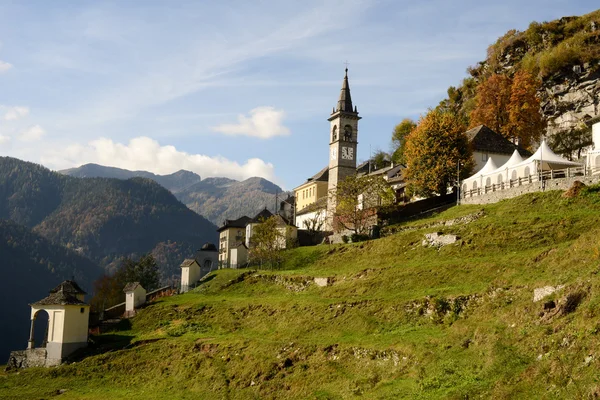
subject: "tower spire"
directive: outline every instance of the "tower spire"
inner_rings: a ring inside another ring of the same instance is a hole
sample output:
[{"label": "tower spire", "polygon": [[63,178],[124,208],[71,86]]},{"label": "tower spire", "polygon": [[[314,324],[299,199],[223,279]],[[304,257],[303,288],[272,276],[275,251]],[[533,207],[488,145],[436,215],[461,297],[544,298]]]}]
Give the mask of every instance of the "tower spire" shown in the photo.
[{"label": "tower spire", "polygon": [[346,64],[345,72],[345,76],[344,78],[340,95],[335,112],[340,112],[338,111],[354,113],[355,111],[353,107],[351,97],[349,84],[348,79],[348,69]]}]

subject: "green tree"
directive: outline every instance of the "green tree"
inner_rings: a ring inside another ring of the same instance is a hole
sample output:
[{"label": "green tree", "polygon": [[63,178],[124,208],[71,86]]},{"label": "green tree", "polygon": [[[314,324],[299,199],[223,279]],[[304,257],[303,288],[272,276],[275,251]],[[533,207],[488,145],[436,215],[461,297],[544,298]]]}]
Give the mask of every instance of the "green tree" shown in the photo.
[{"label": "green tree", "polygon": [[277,268],[280,264],[282,260],[282,250],[285,246],[285,236],[278,228],[278,221],[276,216],[272,216],[254,227],[251,239],[250,238],[249,262],[262,266],[266,266],[272,269]]},{"label": "green tree", "polygon": [[378,169],[383,168],[390,165],[391,161],[390,156],[389,154],[381,150],[377,150],[373,156],[372,155],[372,160],[374,168],[374,169]]},{"label": "green tree", "polygon": [[461,179],[470,175],[473,167],[472,153],[465,133],[465,127],[461,119],[451,112],[445,112],[434,109],[421,118],[417,127],[407,138],[406,149],[406,161],[405,179],[410,193],[426,197],[436,194],[442,195],[447,193],[448,187],[456,182],[458,162],[460,162]]},{"label": "green tree", "polygon": [[334,217],[334,229],[338,231],[345,229],[350,230],[357,234],[365,233],[367,228],[371,225],[371,221],[375,216],[375,207],[390,204],[394,201],[395,196],[392,190],[384,179],[380,176],[364,176],[350,175],[337,184],[336,190],[331,192],[330,195],[338,205]]},{"label": "green tree", "polygon": [[124,296],[123,289],[128,282],[138,282],[148,291],[153,290],[159,287],[160,281],[159,269],[152,255],[148,254],[141,257],[137,262],[127,257],[123,258],[119,267],[112,275],[105,274],[94,282],[94,295],[91,301],[92,307],[97,310],[101,310],[115,305],[124,301]]},{"label": "green tree", "polygon": [[412,132],[416,126],[416,124],[412,119],[406,118],[396,125],[392,133],[392,154],[391,158],[393,162],[403,164],[405,163],[404,157],[404,153],[406,137]]},{"label": "green tree", "polygon": [[121,268],[119,272],[123,275],[122,279],[125,283],[132,282],[138,282],[148,291],[153,290],[158,288],[160,283],[160,276],[158,267],[154,258],[151,254],[148,254],[143,256],[136,262],[128,258],[123,259]]}]

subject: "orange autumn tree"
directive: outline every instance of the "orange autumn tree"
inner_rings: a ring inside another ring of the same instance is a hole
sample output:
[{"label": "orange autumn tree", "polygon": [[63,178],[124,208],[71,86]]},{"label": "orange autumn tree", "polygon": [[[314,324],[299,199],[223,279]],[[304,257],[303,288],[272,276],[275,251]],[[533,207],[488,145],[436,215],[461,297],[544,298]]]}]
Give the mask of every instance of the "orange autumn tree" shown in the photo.
[{"label": "orange autumn tree", "polygon": [[546,125],[540,110],[540,101],[536,94],[541,83],[525,70],[516,71],[514,78],[499,74],[494,74],[478,86],[476,97],[476,105],[470,116],[470,128],[475,127],[483,124],[502,135],[509,140],[513,141],[517,140],[522,147],[530,149],[533,142],[539,139],[543,133]]},{"label": "orange autumn tree", "polygon": [[470,176],[473,167],[472,152],[467,138],[464,133],[466,128],[460,117],[451,112],[447,112],[437,109],[430,109],[426,115],[421,117],[417,126],[409,135],[406,140],[405,158],[406,162],[405,179],[410,193],[421,196],[430,196],[436,194],[445,195],[450,185],[456,184],[458,163],[461,163],[460,173],[461,179]]},{"label": "orange autumn tree", "polygon": [[531,74],[524,70],[520,70],[515,75],[511,87],[511,91],[510,102],[508,107],[509,121],[507,132],[510,137],[518,139],[519,145],[526,148],[530,148],[533,142],[539,139],[545,131],[546,124],[540,112],[540,100],[536,95],[540,82],[534,78]]},{"label": "orange autumn tree", "polygon": [[476,93],[476,105],[470,115],[470,128],[481,125],[485,125],[495,131],[502,134],[507,137],[509,122],[509,105],[511,101],[511,80],[508,76],[500,74],[492,74],[489,78],[478,85]]}]

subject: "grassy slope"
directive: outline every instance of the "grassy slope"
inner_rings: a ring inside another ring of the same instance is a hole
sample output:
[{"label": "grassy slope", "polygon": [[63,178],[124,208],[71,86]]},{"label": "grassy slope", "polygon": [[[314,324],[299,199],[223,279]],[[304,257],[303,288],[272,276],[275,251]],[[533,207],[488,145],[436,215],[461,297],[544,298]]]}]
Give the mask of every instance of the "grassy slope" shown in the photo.
[{"label": "grassy slope", "polygon": [[[361,244],[296,249],[288,253],[284,271],[253,273],[236,282],[245,271],[223,270],[194,292],[161,300],[143,310],[120,331],[94,338],[99,347],[131,342],[126,348],[89,356],[74,364],[52,369],[32,369],[18,373],[0,373],[0,398],[37,398],[50,396],[59,389],[68,389],[60,398],[102,399],[127,396],[132,399],[186,398],[296,398],[337,399],[362,395],[367,398],[484,398],[584,398],[598,390],[597,374],[600,339],[599,309],[600,195],[593,190],[575,199],[563,199],[560,192],[529,195],[485,207],[463,206],[433,217],[411,223],[416,229]],[[542,316],[544,302],[532,303],[533,288],[564,283],[566,288],[549,297],[560,304],[568,293],[584,293],[583,301],[570,313]],[[437,250],[420,246],[423,234],[436,230],[460,235],[461,243]],[[486,215],[471,224],[437,228],[419,228],[428,223],[469,214],[483,209]],[[312,284],[300,292],[292,289],[313,276],[336,278],[333,285],[322,289]],[[423,313],[429,303],[431,314]],[[279,282],[268,278],[277,274]]]}]

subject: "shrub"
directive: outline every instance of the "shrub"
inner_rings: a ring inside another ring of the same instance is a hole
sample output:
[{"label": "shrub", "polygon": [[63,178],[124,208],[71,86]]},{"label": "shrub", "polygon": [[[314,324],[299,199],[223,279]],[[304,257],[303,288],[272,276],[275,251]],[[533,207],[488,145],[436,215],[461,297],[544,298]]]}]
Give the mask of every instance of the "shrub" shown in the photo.
[{"label": "shrub", "polygon": [[366,234],[359,234],[355,233],[351,235],[351,239],[352,243],[354,243],[364,241],[369,239],[369,236]]}]

